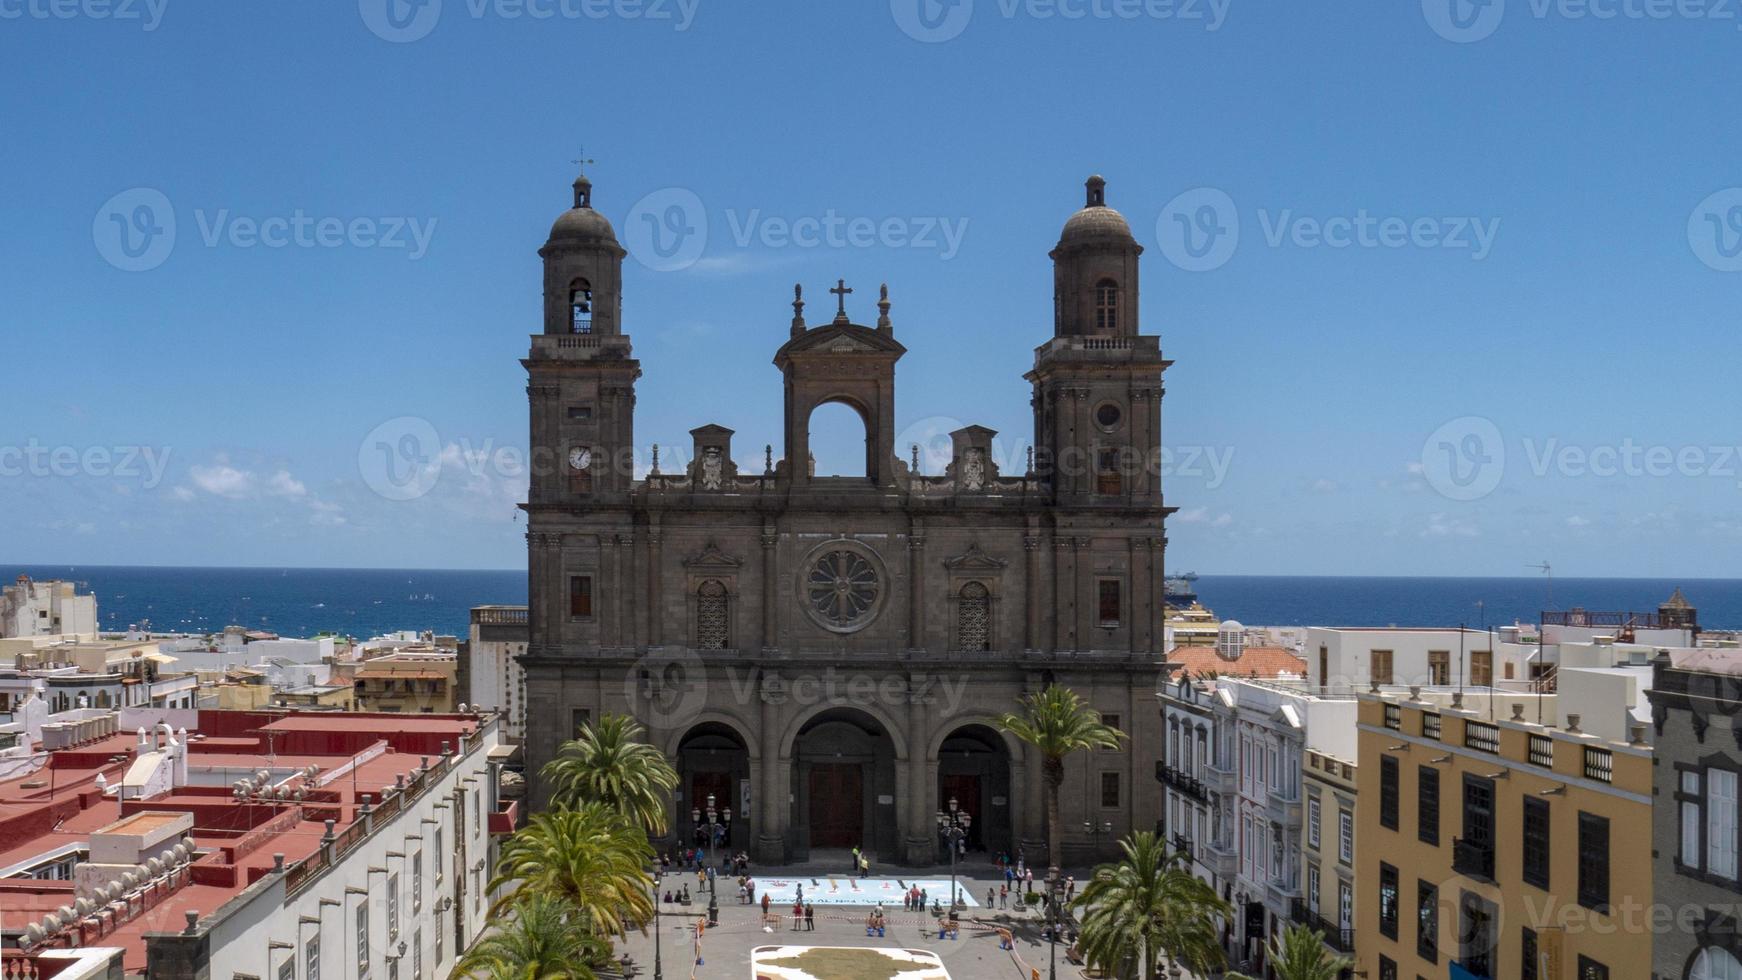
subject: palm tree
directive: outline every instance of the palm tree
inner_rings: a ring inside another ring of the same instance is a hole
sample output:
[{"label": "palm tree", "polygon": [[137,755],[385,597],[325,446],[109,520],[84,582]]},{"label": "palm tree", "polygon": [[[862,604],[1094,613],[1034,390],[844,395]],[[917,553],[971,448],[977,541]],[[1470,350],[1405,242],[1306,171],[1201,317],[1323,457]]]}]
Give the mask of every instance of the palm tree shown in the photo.
[{"label": "palm tree", "polygon": [[1117,748],[1125,734],[1102,722],[1100,714],[1085,705],[1077,692],[1054,684],[1039,692],[1032,693],[1021,699],[1022,713],[1007,713],[998,718],[1000,727],[1017,738],[1036,747],[1042,756],[1048,838],[1049,879],[1055,878],[1062,863],[1061,825],[1059,807],[1059,795],[1064,776],[1064,758],[1072,752],[1101,748]]},{"label": "palm tree", "polygon": [[655,857],[644,832],[618,811],[603,803],[592,803],[575,810],[556,810],[534,815],[527,826],[504,843],[491,890],[504,889],[504,896],[493,905],[491,915],[500,915],[523,895],[548,897],[565,903],[575,915],[578,928],[596,937],[609,938],[623,933],[625,920],[630,928],[639,928],[653,918],[654,908],[649,892],[651,880],[645,870]]},{"label": "palm tree", "polygon": [[597,980],[592,966],[602,963],[610,954],[606,942],[573,926],[573,910],[559,899],[531,891],[512,906],[508,916],[500,920],[493,930],[474,944],[455,967],[455,976],[487,980]]},{"label": "palm tree", "polygon": [[1232,914],[1232,908],[1218,897],[1212,887],[1191,873],[1183,854],[1171,852],[1164,840],[1149,832],[1139,832],[1119,842],[1125,856],[1118,862],[1099,867],[1074,905],[1084,911],[1079,946],[1088,963],[1108,975],[1128,975],[1133,967],[1141,964],[1143,977],[1154,977],[1160,956],[1200,974],[1223,968],[1225,959],[1219,940],[1221,922]]},{"label": "palm tree", "polygon": [[576,738],[563,744],[555,758],[544,766],[540,774],[552,784],[552,806],[574,808],[591,801],[605,802],[631,818],[654,836],[662,836],[667,829],[666,797],[679,783],[678,775],[661,751],[641,740],[645,730],[628,715],[606,714],[597,723],[580,725]]},{"label": "palm tree", "polygon": [[[1268,961],[1278,980],[1336,980],[1344,970],[1352,968],[1354,960],[1331,954],[1325,946],[1323,933],[1305,926],[1297,925],[1288,927],[1281,938],[1271,940],[1268,946]],[[1229,980],[1252,980],[1237,974],[1229,974]]]}]

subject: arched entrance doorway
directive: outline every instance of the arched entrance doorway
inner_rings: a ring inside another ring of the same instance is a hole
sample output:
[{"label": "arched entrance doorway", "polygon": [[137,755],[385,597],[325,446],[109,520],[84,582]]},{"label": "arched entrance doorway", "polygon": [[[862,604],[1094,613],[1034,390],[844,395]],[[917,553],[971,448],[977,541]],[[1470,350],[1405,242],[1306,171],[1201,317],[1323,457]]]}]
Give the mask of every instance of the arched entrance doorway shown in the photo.
[{"label": "arched entrance doorway", "polygon": [[[967,844],[969,850],[984,850],[994,855],[1002,853],[1014,856],[1011,802],[1010,757],[1004,738],[990,727],[975,724],[955,729],[944,738],[937,752],[938,792],[939,809],[948,810],[950,799],[955,799],[960,809],[972,817]],[[948,855],[940,836],[939,853],[947,861]]]},{"label": "arched entrance doorway", "polygon": [[[745,802],[751,799],[751,766],[749,749],[741,735],[730,726],[716,722],[706,722],[692,727],[679,743],[675,760],[679,775],[678,793],[674,795],[675,815],[672,823],[678,843],[683,846],[707,846],[707,830],[698,833],[698,822],[705,829],[709,796],[714,797],[717,814],[728,829],[723,846],[731,850],[748,849],[754,838],[749,813],[745,812]],[[701,812],[700,821],[695,819],[696,810]],[[730,821],[723,819],[729,808]]]},{"label": "arched entrance doorway", "polygon": [[896,798],[896,754],[891,736],[877,720],[853,708],[833,708],[816,715],[801,729],[794,742],[791,826],[793,851],[799,860],[811,859],[814,852],[863,848],[889,861],[897,854],[898,828]]}]

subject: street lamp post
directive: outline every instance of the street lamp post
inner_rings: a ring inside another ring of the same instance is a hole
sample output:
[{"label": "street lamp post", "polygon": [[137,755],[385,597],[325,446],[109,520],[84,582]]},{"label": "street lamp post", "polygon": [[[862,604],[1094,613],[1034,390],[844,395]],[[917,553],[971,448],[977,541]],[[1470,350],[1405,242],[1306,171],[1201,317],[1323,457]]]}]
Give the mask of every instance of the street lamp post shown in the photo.
[{"label": "street lamp post", "polygon": [[656,952],[655,969],[653,980],[663,980],[659,917],[661,913],[659,884],[661,875],[656,869],[651,876],[653,887],[654,919],[654,928]]},{"label": "street lamp post", "polygon": [[956,883],[957,874],[956,864],[959,842],[967,838],[972,821],[971,815],[959,809],[958,799],[952,797],[948,802],[948,812],[939,811],[936,816],[939,833],[946,843],[950,854],[951,880],[951,908],[952,912],[962,905]]},{"label": "street lamp post", "polygon": [[[706,871],[710,892],[709,912],[709,926],[718,926],[717,883],[717,869],[714,864],[717,853],[716,842],[722,827],[730,828],[731,808],[727,807],[723,810],[716,810],[716,796],[709,794],[706,807],[707,848]],[[692,823],[700,828],[704,814],[700,809],[692,808]]]},{"label": "street lamp post", "polygon": [[1048,870],[1047,885],[1047,910],[1049,926],[1048,936],[1049,940],[1049,980],[1056,980],[1056,949],[1060,927],[1060,895],[1062,884],[1059,875],[1059,869],[1055,867]]}]

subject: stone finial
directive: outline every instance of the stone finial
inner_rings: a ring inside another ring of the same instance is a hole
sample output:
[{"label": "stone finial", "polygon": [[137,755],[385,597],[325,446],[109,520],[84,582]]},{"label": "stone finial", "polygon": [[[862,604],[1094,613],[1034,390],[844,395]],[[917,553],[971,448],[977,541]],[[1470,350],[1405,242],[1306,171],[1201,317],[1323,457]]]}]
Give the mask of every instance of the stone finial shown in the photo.
[{"label": "stone finial", "polygon": [[1516,721],[1524,721],[1524,704],[1514,702],[1511,707],[1511,720]]},{"label": "stone finial", "polygon": [[920,447],[918,443],[913,443],[911,446],[911,473],[918,476],[920,472]]},{"label": "stone finial", "polygon": [[772,475],[774,470],[772,456],[772,448],[771,444],[765,444],[765,475]]},{"label": "stone finial", "polygon": [[791,325],[791,333],[796,336],[806,329],[803,313],[805,305],[802,294],[802,284],[794,284],[794,300],[792,304],[794,310],[794,314]]},{"label": "stone finial", "polygon": [[880,312],[877,326],[880,331],[892,332],[892,322],[889,315],[891,304],[889,298],[888,284],[884,282],[880,289],[880,298],[877,305]]},{"label": "stone finial", "polygon": [[1566,715],[1566,731],[1570,734],[1582,734],[1579,727],[1581,718],[1581,715],[1577,713],[1570,713]]},{"label": "stone finial", "polygon": [[1026,456],[1027,462],[1026,475],[1033,476],[1034,472],[1034,467],[1035,451],[1032,445],[1026,448]]},{"label": "stone finial", "polygon": [[651,474],[656,476],[660,474],[659,463],[659,446],[656,442],[652,448]]}]

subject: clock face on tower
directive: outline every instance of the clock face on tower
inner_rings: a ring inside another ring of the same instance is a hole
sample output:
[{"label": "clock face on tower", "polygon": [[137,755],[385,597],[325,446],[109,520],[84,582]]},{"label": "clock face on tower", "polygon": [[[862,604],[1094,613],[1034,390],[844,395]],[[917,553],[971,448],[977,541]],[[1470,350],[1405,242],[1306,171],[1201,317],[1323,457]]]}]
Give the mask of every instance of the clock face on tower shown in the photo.
[{"label": "clock face on tower", "polygon": [[583,448],[574,448],[569,455],[569,464],[573,470],[582,471],[589,468],[592,458],[591,451]]}]

